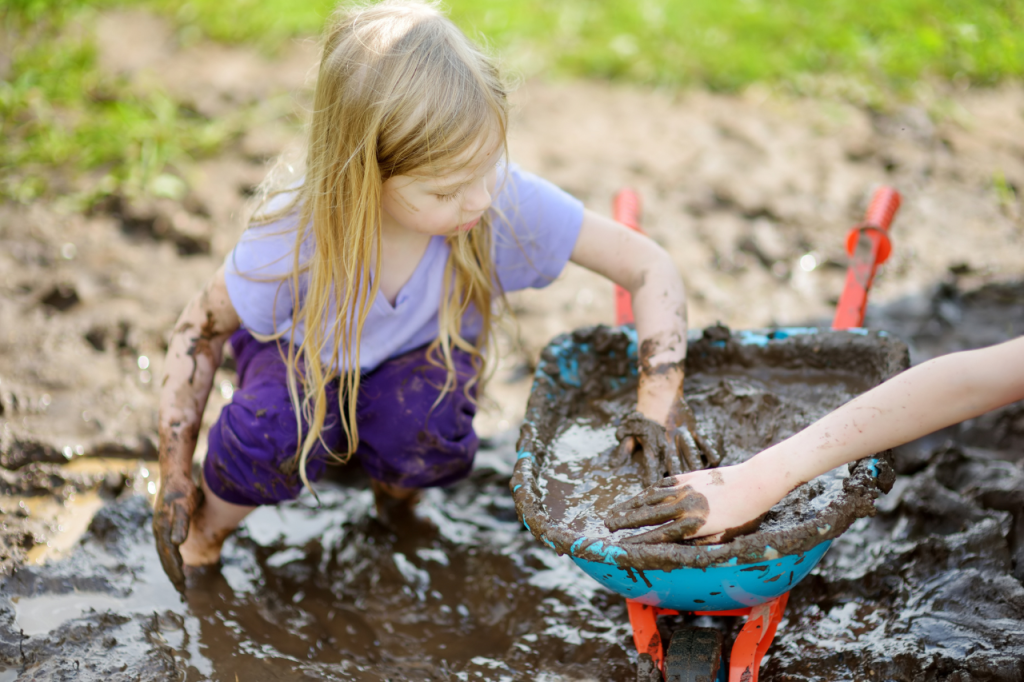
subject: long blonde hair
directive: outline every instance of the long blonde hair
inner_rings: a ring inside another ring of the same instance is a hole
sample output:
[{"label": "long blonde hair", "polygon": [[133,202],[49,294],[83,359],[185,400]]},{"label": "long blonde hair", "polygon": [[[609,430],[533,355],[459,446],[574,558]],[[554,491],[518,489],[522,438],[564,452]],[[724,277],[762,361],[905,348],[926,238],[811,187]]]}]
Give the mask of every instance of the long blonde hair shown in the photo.
[{"label": "long blonde hair", "polygon": [[[345,453],[333,453],[337,461],[347,461],[358,447],[357,401],[361,379],[360,340],[370,305],[378,293],[381,264],[381,185],[391,177],[417,172],[443,174],[458,170],[488,141],[498,140],[505,147],[508,115],[507,92],[495,64],[432,4],[403,0],[385,0],[376,5],[337,8],[326,27],[310,122],[301,185],[269,190],[251,223],[263,225],[290,214],[299,216],[291,278],[293,303],[292,330],[304,327],[304,336],[297,348],[292,334],[287,345],[288,384],[300,434],[295,461],[304,485],[311,487],[305,470],[308,456],[320,439],[328,408],[325,389],[343,367],[338,406],[348,444]],[[470,354],[476,374],[464,389],[481,385],[485,371],[484,353],[492,327],[492,299],[499,294],[493,270],[490,211],[475,229],[446,238],[451,250],[445,269],[438,336],[428,349],[429,360],[449,372],[441,396],[457,386],[452,350],[458,348]],[[462,317],[472,307],[482,319],[482,330],[474,341],[462,336]],[[308,260],[300,258],[300,248],[311,236],[315,246]],[[269,200],[288,191],[290,200],[270,211]],[[300,300],[300,276],[309,277],[304,300]],[[309,425],[302,434],[303,417]]]}]

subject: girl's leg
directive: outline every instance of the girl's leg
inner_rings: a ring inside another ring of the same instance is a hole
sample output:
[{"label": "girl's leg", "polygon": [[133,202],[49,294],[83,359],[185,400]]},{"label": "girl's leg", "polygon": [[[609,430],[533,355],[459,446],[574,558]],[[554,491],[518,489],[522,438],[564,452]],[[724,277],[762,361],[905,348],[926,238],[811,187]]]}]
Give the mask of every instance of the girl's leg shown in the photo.
[{"label": "girl's leg", "polygon": [[210,490],[204,474],[202,478],[203,501],[192,518],[187,539],[179,548],[184,564],[188,566],[199,566],[215,564],[219,561],[223,543],[229,534],[234,531],[245,517],[257,507],[233,504],[219,498]]},{"label": "girl's leg", "polygon": [[398,521],[410,515],[421,497],[422,492],[420,488],[404,487],[386,483],[375,479],[371,479],[371,486],[374,493],[376,513],[379,518],[385,522]]},{"label": "girl's leg", "polygon": [[[296,417],[287,388],[287,372],[276,343],[260,343],[243,329],[232,336],[240,385],[209,431],[207,455],[203,465],[202,484],[205,500],[192,519],[188,538],[180,548],[185,563],[192,566],[216,563],[225,539],[256,506],[274,504],[297,497],[303,487],[294,460],[298,445]],[[331,451],[339,448],[343,435],[338,418],[329,418],[321,434],[322,440]],[[306,469],[309,479],[315,481],[324,471],[326,450],[319,444],[311,454]],[[335,383],[327,388],[329,405],[336,400],[337,388]]]}]

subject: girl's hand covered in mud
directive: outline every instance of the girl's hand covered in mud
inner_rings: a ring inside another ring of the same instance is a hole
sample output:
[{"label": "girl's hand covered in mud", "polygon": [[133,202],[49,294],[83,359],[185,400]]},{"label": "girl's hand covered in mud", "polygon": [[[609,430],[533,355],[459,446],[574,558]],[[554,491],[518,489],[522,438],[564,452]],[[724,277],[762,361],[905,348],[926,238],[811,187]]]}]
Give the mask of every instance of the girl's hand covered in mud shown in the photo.
[{"label": "girl's hand covered in mud", "polygon": [[759,486],[753,481],[748,467],[737,465],[667,477],[633,497],[611,508],[604,524],[612,531],[663,524],[658,528],[624,539],[622,543],[649,543],[672,542],[708,536],[711,541],[723,542],[754,529],[774,503],[770,495],[758,495]]},{"label": "girl's hand covered in mud", "polygon": [[625,417],[616,431],[616,438],[620,441],[617,451],[619,465],[625,464],[637,449],[641,452],[642,478],[645,485],[655,485],[663,476],[680,474],[689,471],[694,471],[719,464],[720,458],[699,432],[693,412],[681,396],[669,416],[669,429],[635,410]]},{"label": "girl's hand covered in mud", "polygon": [[694,413],[684,398],[680,396],[675,402],[669,416],[670,430],[676,445],[677,450],[690,471],[702,470],[705,466],[714,467],[720,463],[721,457],[710,445],[699,431]]},{"label": "girl's hand covered in mud", "polygon": [[188,475],[163,477],[156,498],[154,513],[153,528],[158,554],[165,572],[176,587],[181,589],[185,582],[182,558],[178,547],[186,540],[189,532],[191,519],[201,500],[201,493]]}]

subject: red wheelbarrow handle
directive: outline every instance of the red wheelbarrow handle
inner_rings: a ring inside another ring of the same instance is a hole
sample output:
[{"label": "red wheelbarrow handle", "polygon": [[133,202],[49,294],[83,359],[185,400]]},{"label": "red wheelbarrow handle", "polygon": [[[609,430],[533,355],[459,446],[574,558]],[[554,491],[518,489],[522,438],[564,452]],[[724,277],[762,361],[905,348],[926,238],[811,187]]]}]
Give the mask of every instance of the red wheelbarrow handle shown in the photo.
[{"label": "red wheelbarrow handle", "polygon": [[[640,226],[641,207],[639,195],[633,190],[626,188],[617,193],[613,201],[613,219],[635,231],[644,233]],[[615,300],[616,324],[621,325],[630,323],[634,321],[630,293],[621,286],[615,285]]]},{"label": "red wheelbarrow handle", "polygon": [[865,316],[868,294],[878,266],[886,261],[891,252],[891,244],[888,234],[889,227],[900,205],[901,197],[895,189],[884,186],[875,191],[863,222],[851,229],[847,236],[847,251],[851,258],[844,287],[838,302],[832,328],[845,329],[861,327]]}]

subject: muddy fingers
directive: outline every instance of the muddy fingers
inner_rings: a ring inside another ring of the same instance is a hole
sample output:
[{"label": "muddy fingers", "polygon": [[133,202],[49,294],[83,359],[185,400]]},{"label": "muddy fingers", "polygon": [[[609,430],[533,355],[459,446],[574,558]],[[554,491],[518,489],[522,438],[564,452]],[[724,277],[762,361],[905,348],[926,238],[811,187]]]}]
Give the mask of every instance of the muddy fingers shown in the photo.
[{"label": "muddy fingers", "polygon": [[712,447],[696,427],[691,434],[696,441],[703,455],[708,467],[717,467],[721,462],[722,456],[716,449]]},{"label": "muddy fingers", "polygon": [[701,452],[696,441],[691,433],[683,429],[677,429],[675,436],[676,447],[680,455],[685,467],[685,472],[696,471],[703,468],[700,456]]},{"label": "muddy fingers", "polygon": [[689,470],[685,468],[685,462],[681,462],[680,456],[681,452],[675,439],[666,437],[666,446],[662,453],[662,475],[667,476],[674,476],[685,473]]},{"label": "muddy fingers", "polygon": [[611,463],[612,467],[621,467],[627,464],[631,459],[636,446],[636,441],[632,436],[627,436],[621,440],[614,449],[614,454]]},{"label": "muddy fingers", "polygon": [[[168,522],[162,520],[159,516],[154,516],[153,529],[159,557],[164,571],[174,586],[179,590],[184,590],[185,578],[183,567],[183,563],[178,546],[180,542],[175,543],[173,539],[177,534],[178,519],[174,519]],[[175,510],[172,515],[178,516]]]},{"label": "muddy fingers", "polygon": [[717,466],[721,461],[721,456],[710,444],[700,431],[697,425],[696,417],[685,399],[680,396],[670,417],[670,422],[676,425],[675,431],[676,435],[675,440],[680,455],[688,471],[696,471],[704,468]]},{"label": "muddy fingers", "polygon": [[669,441],[663,426],[648,418],[637,410],[627,415],[622,421],[616,432],[616,436],[620,441],[620,454],[625,450],[627,440],[634,442],[633,452],[635,452],[638,444],[641,452],[641,475],[645,486],[655,485],[666,473],[679,465],[670,465],[670,460],[675,459],[676,455],[674,444]]},{"label": "muddy fingers", "polygon": [[[709,511],[708,502],[704,495],[697,492],[689,485],[678,487],[674,478],[666,478],[656,485],[648,488],[639,494],[611,508],[605,524],[611,531],[648,526],[671,521],[674,529],[670,534],[677,539],[682,539],[683,535],[679,535],[680,529],[686,529],[686,536],[695,533],[706,521]],[[695,526],[688,523],[677,523],[681,521],[696,522]],[[652,537],[649,532],[637,537]]]},{"label": "muddy fingers", "polygon": [[675,487],[675,477],[667,477],[654,486],[649,487],[637,495],[610,508],[611,517],[605,521],[606,526],[613,530],[638,526],[620,525],[624,514],[632,510],[659,505],[665,502],[671,503],[680,498],[680,491]]},{"label": "muddy fingers", "polygon": [[676,542],[686,539],[696,533],[705,522],[704,518],[692,517],[684,517],[660,527],[622,540],[619,544],[653,543]]},{"label": "muddy fingers", "polygon": [[721,455],[710,444],[700,431],[694,419],[693,426],[687,429],[686,434],[690,440],[696,447],[694,451],[696,455],[695,460],[699,461],[702,456],[704,464],[698,468],[713,467],[717,467],[721,462]]}]

